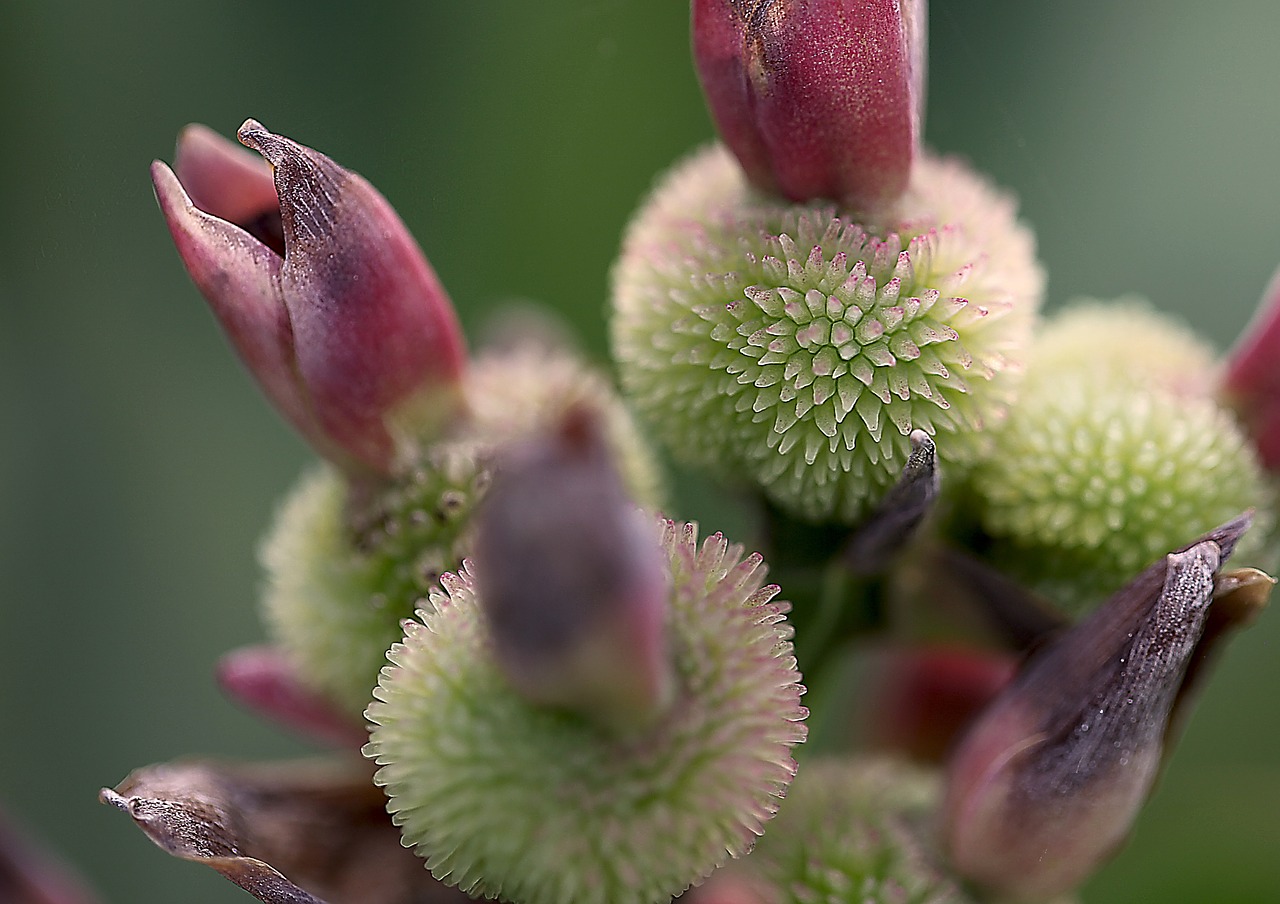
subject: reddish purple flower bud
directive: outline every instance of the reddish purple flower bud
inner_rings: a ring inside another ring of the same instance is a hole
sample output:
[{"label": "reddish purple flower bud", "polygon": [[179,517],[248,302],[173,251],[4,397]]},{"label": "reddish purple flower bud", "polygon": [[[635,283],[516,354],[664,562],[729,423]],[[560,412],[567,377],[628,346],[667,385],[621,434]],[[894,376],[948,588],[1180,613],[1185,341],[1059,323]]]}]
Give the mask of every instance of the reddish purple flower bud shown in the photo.
[{"label": "reddish purple flower bud", "polygon": [[97,904],[98,898],[69,867],[33,843],[0,813],[0,902],[7,904]]},{"label": "reddish purple flower bud", "polygon": [[216,678],[220,687],[227,696],[254,712],[307,736],[338,747],[357,749],[367,740],[367,732],[363,724],[352,719],[337,705],[306,687],[298,680],[294,670],[280,651],[270,645],[236,649],[222,656],[216,667]]},{"label": "reddish purple flower bud", "polygon": [[1242,619],[1256,615],[1258,589],[1266,582],[1234,579],[1216,588],[1217,572],[1252,519],[1247,513],[1151,566],[1086,619],[1036,653],[970,731],[950,762],[944,814],[944,841],[956,872],[989,890],[1015,900],[1043,900],[1076,887],[1122,845],[1160,770],[1171,720],[1181,706],[1190,664],[1208,654],[1206,647],[1225,632],[1207,632],[1216,592],[1233,598],[1227,607]]},{"label": "reddish purple flower bud", "polygon": [[1013,657],[1003,654],[947,647],[878,650],[871,663],[872,675],[864,716],[867,747],[902,754],[921,762],[940,763],[951,750],[957,738],[1009,682],[1013,672]]},{"label": "reddish purple flower bud", "polygon": [[240,128],[240,141],[262,154],[269,167],[202,127],[189,127],[180,138],[175,173],[158,160],[151,168],[156,194],[184,264],[239,353],[273,403],[322,455],[349,469],[389,473],[423,435],[431,432],[456,406],[465,352],[454,310],[435,273],[390,205],[370,184],[323,155],[270,132],[251,119]]},{"label": "reddish purple flower bud", "polygon": [[618,728],[644,725],[668,703],[675,686],[665,635],[670,583],[652,518],[643,514],[625,494],[597,413],[580,407],[570,409],[553,432],[514,451],[500,467],[480,511],[475,556],[478,597],[489,624],[498,663],[516,690],[531,702],[573,710]]},{"label": "reddish purple flower bud", "polygon": [[1227,359],[1224,381],[1224,389],[1250,433],[1263,463],[1270,471],[1280,470],[1280,270],[1276,270],[1264,293],[1253,321],[1245,330]]},{"label": "reddish purple flower bud", "polygon": [[699,77],[721,136],[756,186],[796,201],[830,197],[859,213],[877,213],[892,204],[905,189],[921,134],[924,87],[926,10],[924,0],[692,0],[693,50]]}]

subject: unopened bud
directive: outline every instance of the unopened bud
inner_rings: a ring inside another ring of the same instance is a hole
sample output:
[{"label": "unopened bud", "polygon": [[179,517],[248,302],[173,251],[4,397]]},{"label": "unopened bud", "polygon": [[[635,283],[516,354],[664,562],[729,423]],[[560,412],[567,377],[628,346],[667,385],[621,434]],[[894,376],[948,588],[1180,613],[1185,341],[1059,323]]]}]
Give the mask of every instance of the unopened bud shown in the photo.
[{"label": "unopened bud", "polygon": [[1166,732],[1191,660],[1199,653],[1214,596],[1215,575],[1252,519],[1247,513],[1149,567],[1089,617],[1037,653],[974,726],[951,761],[944,813],[944,842],[956,871],[984,888],[1017,900],[1041,900],[1081,884],[1124,841],[1158,774],[1165,751]]}]

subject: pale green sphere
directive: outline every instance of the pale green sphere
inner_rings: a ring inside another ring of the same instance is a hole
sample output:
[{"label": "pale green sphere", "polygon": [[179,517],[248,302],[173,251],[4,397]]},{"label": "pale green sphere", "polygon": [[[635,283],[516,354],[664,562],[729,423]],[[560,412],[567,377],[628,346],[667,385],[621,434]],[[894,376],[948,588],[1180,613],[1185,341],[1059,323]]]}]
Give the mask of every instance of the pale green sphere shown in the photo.
[{"label": "pale green sphere", "polygon": [[679,461],[709,469],[722,480],[753,483],[784,508],[806,519],[852,521],[861,517],[897,477],[909,452],[908,433],[919,428],[935,436],[944,464],[967,464],[983,452],[983,432],[1003,418],[1015,391],[1018,373],[1040,298],[1042,279],[1030,232],[1017,222],[1013,203],[956,161],[923,155],[892,222],[872,224],[852,222],[827,203],[793,205],[750,190],[729,153],[717,144],[692,156],[664,177],[630,226],[614,273],[611,333],[624,390],[646,423]]},{"label": "pale green sphere", "polygon": [[770,889],[777,904],[972,904],[976,901],[942,865],[933,844],[933,817],[939,798],[939,779],[934,773],[893,760],[864,758],[803,762],[783,808],[751,856],[731,869],[747,878],[757,887]]},{"label": "pale green sphere", "polygon": [[1032,359],[1018,402],[1000,431],[993,456],[973,474],[982,527],[995,539],[991,559],[1068,611],[1082,612],[1104,599],[1153,561],[1251,507],[1260,509],[1253,528],[1236,552],[1235,562],[1253,565],[1271,522],[1271,492],[1251,444],[1232,415],[1211,395],[1216,384],[1212,353],[1172,320],[1131,303],[1112,307],[1092,303],[1056,317],[1033,348]]},{"label": "pale green sphere", "polygon": [[778,587],[764,585],[765,565],[716,533],[699,543],[695,526],[661,522],[655,535],[669,564],[672,587],[666,638],[679,689],[669,709],[640,732],[620,735],[578,715],[531,704],[510,684],[497,664],[470,570],[447,576],[392,651],[366,715],[374,725],[365,752],[381,766],[374,779],[388,793],[391,817],[436,877],[470,894],[530,904],[659,904],[749,849],[777,808],[795,771],[790,749],[805,736],[800,687],[784,605],[773,601]]}]

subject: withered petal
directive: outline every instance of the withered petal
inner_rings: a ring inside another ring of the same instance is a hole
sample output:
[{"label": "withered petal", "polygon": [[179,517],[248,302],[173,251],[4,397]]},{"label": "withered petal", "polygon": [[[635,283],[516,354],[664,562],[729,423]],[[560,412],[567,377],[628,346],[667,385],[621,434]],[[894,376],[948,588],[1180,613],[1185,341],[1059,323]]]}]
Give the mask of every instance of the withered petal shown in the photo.
[{"label": "withered petal", "polygon": [[1215,575],[1251,522],[1248,512],[1152,565],[1084,621],[1053,639],[1037,652],[976,723],[950,761],[944,813],[944,841],[953,864],[962,875],[994,891],[1022,899],[1052,896],[1078,885],[1120,846],[1157,778],[1165,751],[1164,740],[1181,688],[1206,629],[1215,589]]},{"label": "withered petal", "polygon": [[355,758],[270,764],[226,764],[193,761],[150,766],[134,771],[115,789],[102,789],[99,799],[126,812],[153,842],[173,856],[210,866],[266,904],[452,904],[469,900],[466,896],[435,881],[411,852],[403,847],[386,811],[384,794],[372,784],[370,766]]}]

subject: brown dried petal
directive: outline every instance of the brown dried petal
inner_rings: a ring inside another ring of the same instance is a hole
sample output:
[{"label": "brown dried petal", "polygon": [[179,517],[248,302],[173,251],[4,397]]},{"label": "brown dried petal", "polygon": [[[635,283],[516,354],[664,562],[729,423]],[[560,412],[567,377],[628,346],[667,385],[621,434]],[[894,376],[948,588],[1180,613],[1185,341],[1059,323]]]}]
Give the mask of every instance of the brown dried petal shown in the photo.
[{"label": "brown dried petal", "polygon": [[128,813],[154,843],[176,857],[208,865],[266,904],[451,904],[470,899],[436,882],[412,853],[401,846],[399,833],[386,814],[384,794],[372,784],[370,767],[360,760],[341,760],[270,764],[224,764],[194,761],[150,766],[132,772],[115,790],[102,789],[100,799]]}]

